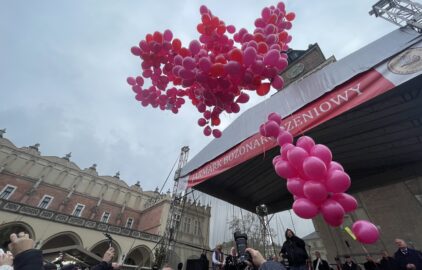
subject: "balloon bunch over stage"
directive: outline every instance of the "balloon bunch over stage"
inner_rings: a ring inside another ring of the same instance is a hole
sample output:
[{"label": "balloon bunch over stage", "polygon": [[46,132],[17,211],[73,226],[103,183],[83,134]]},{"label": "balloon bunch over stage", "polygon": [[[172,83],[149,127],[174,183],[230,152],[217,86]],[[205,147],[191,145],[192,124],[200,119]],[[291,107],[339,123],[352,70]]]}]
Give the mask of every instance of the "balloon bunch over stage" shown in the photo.
[{"label": "balloon bunch over stage", "polygon": [[[332,154],[330,150],[327,146],[320,144],[315,144],[314,140],[307,136],[301,136],[294,145],[292,134],[284,129],[281,125],[282,121],[281,116],[275,113],[271,113],[268,117],[268,121],[260,126],[260,135],[276,139],[280,147],[280,154],[273,159],[273,163],[275,171],[279,176],[287,180],[287,188],[294,197],[294,202],[292,206],[293,211],[300,217],[306,219],[311,219],[321,214],[325,222],[331,226],[337,227],[343,224],[345,214],[356,210],[358,205],[357,200],[352,196],[346,193],[351,184],[351,180],[348,174],[344,170],[341,164],[332,160]],[[360,243],[370,244],[376,242],[379,236],[379,231],[375,225],[367,221],[359,220],[354,223],[352,227],[352,231]]]},{"label": "balloon bunch over stage", "polygon": [[[196,27],[200,35],[199,40],[192,40],[187,47],[183,47],[181,41],[173,36],[172,32],[168,30],[147,34],[145,39],[140,41],[139,45],[131,48],[131,53],[141,59],[142,72],[139,76],[126,78],[128,83],[136,94],[136,99],[144,106],[150,106],[164,110],[170,110],[176,114],[189,98],[201,115],[198,122],[206,136],[212,135],[217,138],[221,136],[221,131],[217,128],[220,124],[220,114],[225,113],[239,113],[241,104],[249,102],[249,91],[255,91],[258,95],[263,96],[269,93],[271,86],[277,90],[282,90],[284,82],[280,74],[288,65],[286,52],[288,48],[288,44],[293,38],[285,31],[291,29],[295,14],[291,12],[286,12],[284,3],[280,2],[275,6],[265,7],[262,11],[261,16],[255,20],[255,28],[252,34],[243,28],[236,32],[236,28],[232,25],[227,25],[210,11],[206,6],[200,6],[201,22]],[[144,79],[150,79],[152,86],[144,87]],[[225,33],[233,34],[232,38]]]}]

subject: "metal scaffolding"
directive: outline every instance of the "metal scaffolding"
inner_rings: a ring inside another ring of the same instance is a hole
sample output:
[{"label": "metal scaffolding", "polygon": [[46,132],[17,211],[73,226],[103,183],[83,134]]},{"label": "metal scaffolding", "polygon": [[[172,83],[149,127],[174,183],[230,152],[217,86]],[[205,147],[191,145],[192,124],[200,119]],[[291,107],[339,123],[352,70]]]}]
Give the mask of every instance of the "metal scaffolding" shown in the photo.
[{"label": "metal scaffolding", "polygon": [[372,10],[368,13],[371,15],[382,18],[392,23],[401,27],[409,26],[418,32],[422,32],[422,5],[416,2],[408,0],[379,0],[376,4],[372,6]]}]

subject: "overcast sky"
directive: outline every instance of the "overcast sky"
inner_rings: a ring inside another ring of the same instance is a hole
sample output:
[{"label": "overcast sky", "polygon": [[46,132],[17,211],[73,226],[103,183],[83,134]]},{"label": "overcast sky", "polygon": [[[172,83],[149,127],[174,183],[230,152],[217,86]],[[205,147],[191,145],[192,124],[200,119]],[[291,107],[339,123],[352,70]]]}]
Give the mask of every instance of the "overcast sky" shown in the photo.
[{"label": "overcast sky", "polygon": [[[184,145],[190,145],[192,158],[212,139],[202,136],[202,130],[195,124],[199,114],[186,105],[178,115],[140,106],[126,82],[126,76],[138,74],[141,62],[130,53],[130,47],[137,44],[147,33],[169,29],[187,45],[190,40],[198,38],[196,27],[200,19],[198,8],[204,3],[227,24],[234,24],[238,29],[244,27],[252,31],[254,21],[260,14],[262,7],[278,3],[271,1],[234,0],[230,1],[156,1],[139,0],[127,1],[100,0],[82,1],[50,1],[0,0],[0,128],[7,128],[6,137],[20,147],[40,143],[41,154],[62,156],[72,151],[72,159],[83,169],[97,162],[99,175],[112,175],[119,170],[122,178],[130,184],[140,181],[143,188],[149,190],[162,185],[179,153],[179,149]],[[296,49],[305,49],[311,44],[318,42],[326,57],[334,55],[339,59],[391,31],[397,27],[383,20],[368,16],[368,12],[376,1],[360,0],[349,1],[323,0],[314,1],[290,0],[285,2],[288,10],[296,12],[297,16],[292,29],[293,41],[290,45]],[[223,127],[228,125],[235,117],[223,115]],[[254,98],[242,110],[258,102],[259,98]]]}]

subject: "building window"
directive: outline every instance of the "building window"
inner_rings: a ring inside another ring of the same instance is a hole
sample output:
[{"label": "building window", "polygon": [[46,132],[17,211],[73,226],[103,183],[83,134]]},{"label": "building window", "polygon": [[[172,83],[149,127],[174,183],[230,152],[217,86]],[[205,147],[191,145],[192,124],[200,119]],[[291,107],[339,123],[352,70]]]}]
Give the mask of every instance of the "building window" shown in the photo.
[{"label": "building window", "polygon": [[191,233],[190,232],[191,218],[187,218],[187,216],[184,220],[184,222],[183,231],[187,233]]},{"label": "building window", "polygon": [[81,216],[83,211],[85,207],[85,205],[77,203],[73,211],[72,215],[75,216],[79,217]]},{"label": "building window", "polygon": [[128,218],[126,224],[126,226],[124,227],[131,229],[133,224],[133,218]]},{"label": "building window", "polygon": [[53,199],[53,197],[48,195],[44,195],[44,196],[40,201],[38,207],[40,208],[47,209],[52,201]]},{"label": "building window", "polygon": [[9,199],[16,189],[17,189],[16,186],[8,185],[6,185],[3,189],[0,194],[0,198],[3,199],[7,199],[5,200]]},{"label": "building window", "polygon": [[200,224],[198,220],[195,220],[194,223],[194,234],[196,235],[200,235]]},{"label": "building window", "polygon": [[108,223],[110,217],[110,213],[108,212],[103,212],[103,216],[102,214],[101,220],[100,222],[104,223]]}]

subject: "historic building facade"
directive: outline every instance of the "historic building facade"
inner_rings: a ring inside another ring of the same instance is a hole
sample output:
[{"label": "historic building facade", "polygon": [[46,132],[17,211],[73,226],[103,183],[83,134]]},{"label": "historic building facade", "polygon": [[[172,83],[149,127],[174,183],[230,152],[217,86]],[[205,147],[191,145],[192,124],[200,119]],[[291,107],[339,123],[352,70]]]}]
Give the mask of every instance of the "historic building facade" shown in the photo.
[{"label": "historic building facade", "polygon": [[[172,197],[170,193],[161,194],[157,191],[143,191],[139,183],[129,186],[119,178],[119,173],[112,177],[99,175],[95,164],[88,168],[82,169],[72,162],[70,154],[60,157],[41,155],[38,144],[28,147],[19,148],[3,136],[4,131],[0,131],[0,243],[4,249],[7,244],[8,235],[12,232],[27,231],[35,240],[38,248],[42,249],[46,258],[53,258],[61,251],[74,261],[83,261],[89,263],[96,263],[110,244],[110,240],[103,234],[108,233],[116,250],[116,260],[125,264],[127,269],[135,269],[139,267],[150,267],[154,260],[154,250],[165,231]],[[184,210],[181,216],[177,243],[173,250],[172,263],[185,262],[187,258],[198,258],[202,248],[209,248],[209,233],[210,207],[188,201],[184,204]]]}]

